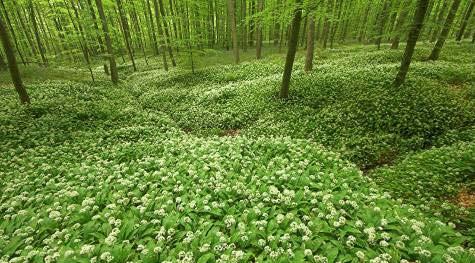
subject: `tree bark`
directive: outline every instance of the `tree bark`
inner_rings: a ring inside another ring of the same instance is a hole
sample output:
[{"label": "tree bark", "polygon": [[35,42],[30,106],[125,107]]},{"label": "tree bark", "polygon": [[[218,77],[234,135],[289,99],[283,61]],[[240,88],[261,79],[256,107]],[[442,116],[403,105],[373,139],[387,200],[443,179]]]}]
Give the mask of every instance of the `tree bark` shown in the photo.
[{"label": "tree bark", "polygon": [[280,92],[280,97],[284,99],[288,98],[291,75],[295,58],[296,50],[297,52],[298,39],[302,14],[301,0],[296,0],[297,7],[296,7],[292,21],[292,27],[290,36],[289,40],[288,49],[284,70],[282,84]]},{"label": "tree bark", "polygon": [[379,16],[378,35],[376,41],[376,45],[378,50],[379,50],[381,45],[382,39],[384,32],[385,25],[386,23],[388,10],[390,5],[389,6],[389,1],[385,1],[383,5],[383,8]]},{"label": "tree bark", "polygon": [[309,22],[307,34],[307,48],[306,52],[305,69],[306,72],[310,72],[313,68],[314,49],[315,31],[315,24],[314,15],[310,15],[309,18]]},{"label": "tree bark", "polygon": [[260,17],[259,18],[257,22],[256,29],[256,33],[257,37],[256,42],[256,59],[261,59],[262,55],[262,39],[263,35],[262,33],[263,23],[262,14],[261,14],[263,10],[263,1],[265,0],[258,0],[257,12],[258,12]]},{"label": "tree bark", "polygon": [[472,0],[469,4],[469,5],[462,21],[461,26],[456,38],[456,41],[459,42],[461,41],[463,36],[469,20],[470,20],[471,15],[475,5],[475,0]]},{"label": "tree bark", "polygon": [[239,59],[240,61],[239,55],[239,51],[237,33],[236,23],[235,4],[235,0],[228,0],[229,20],[229,21],[231,28],[232,43],[233,47],[234,62],[235,64],[239,64]]},{"label": "tree bark", "polygon": [[7,59],[11,77],[15,88],[19,96],[20,102],[23,104],[30,104],[30,99],[26,90],[23,84],[14,52],[14,49],[11,42],[7,27],[5,25],[3,19],[3,14],[0,13],[0,36],[4,49]]},{"label": "tree bark", "polygon": [[400,40],[401,32],[406,20],[406,18],[409,12],[410,8],[408,7],[410,3],[411,0],[407,0],[402,4],[404,5],[398,18],[396,24],[396,33],[392,41],[391,49],[398,49]]},{"label": "tree bark", "polygon": [[449,33],[456,15],[458,9],[460,5],[461,0],[454,0],[451,7],[446,19],[441,33],[428,59],[431,60],[437,60],[439,57],[441,51]]},{"label": "tree bark", "polygon": [[125,42],[127,50],[133,66],[133,70],[137,72],[137,68],[136,66],[133,52],[131,44],[130,30],[126,15],[124,12],[121,0],[117,0],[117,4],[121,23],[122,25],[124,37]]},{"label": "tree bark", "polygon": [[166,55],[166,46],[164,41],[163,40],[163,35],[160,21],[159,8],[157,0],[153,0],[154,6],[155,15],[155,19],[157,24],[158,35],[162,37],[162,38],[160,41],[160,48],[162,52],[162,56],[163,64],[165,71],[168,71],[168,65]]},{"label": "tree bark", "polygon": [[40,36],[38,27],[35,15],[34,5],[32,0],[30,0],[29,3],[30,18],[33,26],[35,38],[37,43],[40,54],[42,60],[42,64],[43,66],[47,66],[48,64],[48,62],[46,58],[45,51],[44,47],[41,41],[41,37]]},{"label": "tree bark", "polygon": [[173,55],[171,44],[171,41],[169,32],[168,25],[166,18],[165,10],[164,9],[163,0],[158,0],[160,11],[160,12],[162,19],[165,35],[165,39],[166,47],[168,51],[172,64],[173,67],[177,66]]},{"label": "tree bark", "polygon": [[408,37],[407,43],[399,71],[394,82],[394,87],[400,87],[404,82],[409,69],[416,44],[423,26],[425,15],[427,11],[428,5],[429,0],[418,0],[417,6],[413,20]]},{"label": "tree bark", "polygon": [[102,29],[103,31],[106,44],[106,48],[108,53],[108,58],[110,63],[110,67],[111,79],[113,83],[113,84],[117,84],[119,80],[118,75],[117,65],[115,59],[114,53],[111,40],[106,17],[103,8],[102,0],[95,0],[98,11],[102,24]]}]

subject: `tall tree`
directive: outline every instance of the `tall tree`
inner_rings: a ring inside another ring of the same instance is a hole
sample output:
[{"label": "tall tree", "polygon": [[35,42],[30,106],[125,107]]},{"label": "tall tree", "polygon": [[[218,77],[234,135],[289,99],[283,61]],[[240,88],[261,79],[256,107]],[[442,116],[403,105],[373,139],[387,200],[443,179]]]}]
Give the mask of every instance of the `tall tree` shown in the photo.
[{"label": "tall tree", "polygon": [[4,22],[3,13],[2,15],[0,11],[0,36],[4,49],[7,58],[8,64],[9,69],[13,84],[19,96],[20,102],[24,104],[30,104],[30,99],[26,90],[23,84],[20,74],[14,51],[7,28]]},{"label": "tall tree", "polygon": [[256,27],[256,58],[259,59],[261,58],[262,48],[262,43],[263,33],[262,35],[263,21],[262,16],[263,16],[262,12],[263,10],[264,0],[258,0],[257,9],[258,14],[259,12],[259,19],[257,20]]},{"label": "tall tree", "polygon": [[453,0],[453,2],[449,12],[446,19],[441,33],[428,59],[431,60],[437,60],[439,57],[441,51],[449,33],[456,15],[458,9],[460,5],[461,0]]},{"label": "tall tree", "polygon": [[121,0],[117,0],[117,5],[119,13],[120,19],[122,25],[124,38],[127,50],[133,66],[133,70],[137,72],[137,69],[131,44],[130,30],[126,14],[125,13]]},{"label": "tall tree", "polygon": [[102,0],[95,0],[100,19],[101,19],[102,27],[102,32],[103,30],[106,46],[107,52],[107,56],[109,60],[110,64],[111,78],[113,84],[117,84],[119,80],[118,76],[118,72],[112,45],[112,42],[108,27],[108,23],[104,12]]},{"label": "tall tree", "polygon": [[307,33],[307,46],[305,64],[305,68],[304,68],[306,72],[310,72],[313,68],[314,49],[315,35],[315,22],[314,15],[310,13],[308,20],[309,20],[308,24],[309,22]]},{"label": "tall tree", "polygon": [[158,0],[160,11],[161,16],[162,18],[163,26],[165,34],[165,39],[166,47],[168,51],[172,64],[172,66],[176,67],[176,63],[173,54],[171,45],[170,32],[169,34],[168,24],[166,19],[165,8],[164,10],[163,0]]},{"label": "tall tree", "polygon": [[382,37],[383,39],[384,30],[386,23],[387,18],[390,5],[389,1],[387,0],[385,1],[384,2],[383,7],[378,19],[378,28],[377,32],[376,45],[379,51],[381,45]]},{"label": "tall tree", "polygon": [[227,0],[228,2],[229,22],[229,23],[231,27],[231,33],[233,49],[234,61],[235,64],[239,64],[239,59],[240,61],[239,54],[238,39],[237,34],[236,19],[235,4],[235,0]]},{"label": "tall tree", "polygon": [[402,9],[397,19],[396,25],[395,34],[392,41],[391,49],[398,49],[400,40],[400,37],[402,32],[402,28],[405,24],[406,18],[410,10],[409,5],[411,1],[412,0],[406,0],[403,3]]},{"label": "tall tree", "polygon": [[300,26],[302,17],[302,13],[301,0],[296,0],[296,6],[293,17],[292,22],[291,31],[289,39],[288,48],[285,64],[282,83],[280,93],[280,97],[285,99],[288,98],[291,75],[297,49]]},{"label": "tall tree", "polygon": [[465,13],[462,20],[461,25],[456,37],[456,41],[461,41],[463,36],[469,20],[472,14],[475,4],[475,0],[470,0],[469,4]]},{"label": "tall tree", "polygon": [[160,47],[162,54],[163,65],[165,70],[168,71],[168,65],[166,55],[166,44],[164,40],[163,39],[162,27],[160,21],[159,8],[157,0],[153,0],[154,6],[155,15],[155,19],[157,24],[158,36],[161,37],[160,43]]},{"label": "tall tree", "polygon": [[401,86],[404,82],[410,66],[415,47],[420,34],[421,30],[423,26],[425,16],[427,11],[428,5],[429,0],[418,0],[412,24],[409,33],[405,50],[398,73],[394,82],[394,86],[397,87]]},{"label": "tall tree", "polygon": [[42,66],[46,66],[49,64],[48,63],[45,52],[46,52],[41,40],[40,32],[39,32],[37,20],[36,18],[34,5],[33,0],[29,0],[29,5],[30,19],[32,23],[33,28],[35,37],[38,47],[42,61]]}]

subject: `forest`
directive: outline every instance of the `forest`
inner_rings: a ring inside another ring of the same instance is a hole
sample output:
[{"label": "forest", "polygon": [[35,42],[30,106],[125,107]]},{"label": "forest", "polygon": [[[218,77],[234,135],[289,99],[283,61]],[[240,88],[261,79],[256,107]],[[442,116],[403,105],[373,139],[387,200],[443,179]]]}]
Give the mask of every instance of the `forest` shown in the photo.
[{"label": "forest", "polygon": [[475,263],[475,0],[0,0],[0,263],[28,262],[39,263],[159,262],[170,263],[276,262],[357,263],[436,263]]}]

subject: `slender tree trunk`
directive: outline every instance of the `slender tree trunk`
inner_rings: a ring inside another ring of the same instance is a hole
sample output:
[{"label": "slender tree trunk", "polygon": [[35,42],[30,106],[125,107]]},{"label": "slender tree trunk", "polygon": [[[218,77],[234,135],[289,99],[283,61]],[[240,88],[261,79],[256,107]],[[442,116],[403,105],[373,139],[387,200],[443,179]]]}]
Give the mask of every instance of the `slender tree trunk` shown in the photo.
[{"label": "slender tree trunk", "polygon": [[107,50],[108,54],[107,55],[109,59],[110,64],[111,78],[113,84],[117,84],[119,80],[118,76],[118,72],[111,40],[106,17],[103,8],[102,0],[95,0],[99,15],[100,18],[102,23],[102,28],[104,35]]},{"label": "slender tree trunk", "polygon": [[406,18],[409,12],[410,8],[408,8],[408,4],[409,5],[411,0],[405,0],[407,1],[403,3],[405,7],[403,7],[399,16],[396,23],[396,32],[394,37],[392,41],[391,49],[398,49],[400,40],[401,32],[406,20]]},{"label": "slender tree trunk", "polygon": [[460,5],[461,0],[454,0],[451,7],[446,19],[441,33],[428,59],[431,60],[437,60],[439,57],[440,53],[447,38],[451,28],[458,9]]},{"label": "slender tree trunk", "polygon": [[168,25],[166,18],[165,10],[164,9],[163,0],[158,0],[160,11],[160,12],[162,19],[165,35],[165,39],[166,47],[168,51],[172,64],[173,67],[177,66],[173,55],[171,44],[171,41],[169,32]]},{"label": "slender tree trunk", "polygon": [[431,35],[430,42],[434,42],[436,40],[438,35],[440,31],[440,27],[442,24],[444,20],[444,17],[445,11],[449,2],[448,0],[444,0],[442,6],[439,11],[437,20]]},{"label": "slender tree trunk", "polygon": [[313,68],[314,48],[315,30],[315,26],[314,15],[309,15],[309,22],[307,36],[307,48],[306,52],[305,69],[306,72],[310,72]]},{"label": "slender tree trunk", "polygon": [[278,0],[277,3],[277,9],[275,17],[276,23],[275,21],[274,34],[274,46],[276,46],[279,44],[281,27],[281,22],[280,24],[281,19],[278,12],[280,9],[282,4],[282,0]]},{"label": "slender tree trunk", "polygon": [[163,39],[163,35],[160,21],[159,8],[157,0],[153,0],[154,6],[155,15],[155,19],[157,24],[158,35],[162,37],[160,41],[160,47],[162,54],[163,65],[166,72],[167,70],[168,72],[168,65],[166,55],[166,47],[165,42]]},{"label": "slender tree trunk", "polygon": [[428,7],[429,0],[418,0],[416,9],[411,28],[408,37],[407,43],[399,71],[396,77],[394,84],[395,88],[401,86],[404,82],[409,69],[412,58],[416,44],[423,26],[424,20],[425,15]]},{"label": "slender tree trunk", "polygon": [[256,30],[256,38],[257,36],[256,43],[256,57],[257,59],[261,59],[262,55],[261,56],[262,50],[262,43],[263,33],[262,35],[263,23],[262,14],[261,14],[263,10],[263,1],[265,0],[258,0],[257,12],[258,12],[260,17],[259,18],[257,21]]},{"label": "slender tree trunk", "polygon": [[137,72],[137,69],[131,44],[130,30],[126,15],[123,9],[122,2],[121,0],[116,0],[118,8],[120,19],[122,25],[124,37],[125,42],[127,50],[133,66],[133,70]]},{"label": "slender tree trunk", "polygon": [[19,96],[20,102],[23,104],[30,104],[30,99],[21,79],[20,73],[18,67],[18,66],[14,52],[14,49],[11,43],[9,35],[8,30],[3,20],[3,14],[0,13],[0,36],[4,49],[7,59],[11,77],[15,88]]},{"label": "slender tree trunk", "polygon": [[389,7],[390,6],[389,1],[386,0],[384,3],[383,8],[379,17],[378,34],[376,41],[376,45],[378,50],[380,49],[382,39],[387,18],[387,15]]},{"label": "slender tree trunk", "polygon": [[37,43],[40,54],[42,60],[42,64],[43,66],[47,66],[48,64],[45,53],[45,50],[41,41],[41,37],[40,36],[38,27],[35,15],[34,5],[33,4],[33,0],[30,0],[29,3],[30,18],[33,26],[35,38]]},{"label": "slender tree trunk", "polygon": [[228,0],[229,21],[231,28],[232,43],[233,47],[234,61],[235,64],[239,64],[239,59],[240,61],[239,55],[239,51],[237,33],[236,23],[235,4],[235,0]]},{"label": "slender tree trunk", "polygon": [[291,75],[296,54],[299,36],[300,26],[302,15],[301,0],[296,0],[297,7],[296,7],[292,21],[292,27],[290,36],[289,40],[288,49],[284,70],[282,84],[280,92],[280,97],[284,99],[288,98]]},{"label": "slender tree trunk", "polygon": [[18,43],[18,40],[14,31],[13,28],[10,18],[10,17],[6,8],[3,0],[0,0],[0,2],[2,6],[5,13],[5,18],[11,33],[15,46],[17,52],[20,57],[20,59],[24,65],[26,65],[21,49]]},{"label": "slender tree trunk", "polygon": [[466,12],[463,18],[460,29],[456,37],[456,41],[459,42],[461,41],[463,36],[469,20],[470,20],[471,15],[475,5],[475,0],[471,0],[468,7]]}]

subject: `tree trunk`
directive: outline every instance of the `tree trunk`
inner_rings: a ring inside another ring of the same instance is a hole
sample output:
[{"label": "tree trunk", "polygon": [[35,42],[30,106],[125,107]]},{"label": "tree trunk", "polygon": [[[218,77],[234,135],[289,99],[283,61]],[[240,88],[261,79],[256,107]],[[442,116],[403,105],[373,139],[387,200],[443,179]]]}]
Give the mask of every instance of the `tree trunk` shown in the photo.
[{"label": "tree trunk", "polygon": [[385,1],[383,5],[383,8],[379,17],[378,34],[376,41],[376,45],[378,50],[380,49],[381,44],[387,17],[388,10],[390,5],[389,6],[389,1]]},{"label": "tree trunk", "polygon": [[234,62],[235,64],[239,64],[239,51],[237,34],[236,23],[235,4],[235,0],[228,0],[229,21],[231,28],[232,43],[233,47]]},{"label": "tree trunk", "polygon": [[461,0],[454,0],[451,7],[446,19],[441,33],[428,59],[431,60],[437,60],[439,57],[441,51],[449,33],[451,28],[458,9],[460,5]]},{"label": "tree trunk", "polygon": [[26,90],[21,79],[20,73],[18,67],[18,66],[14,52],[14,49],[11,43],[7,27],[5,25],[3,19],[3,14],[0,13],[0,36],[4,49],[7,59],[11,77],[15,88],[19,96],[20,102],[24,104],[29,104],[30,100]]},{"label": "tree trunk", "polygon": [[439,11],[438,16],[435,27],[434,28],[431,35],[430,42],[434,42],[437,38],[438,35],[440,31],[440,26],[444,21],[444,17],[445,11],[449,2],[448,0],[444,0],[442,6]]},{"label": "tree trunk", "polygon": [[162,39],[160,41],[160,47],[162,54],[163,65],[166,72],[167,70],[168,72],[168,65],[166,55],[166,46],[164,40],[163,42],[163,35],[160,21],[159,12],[159,8],[157,0],[153,0],[154,6],[155,15],[155,19],[157,24],[158,35],[161,36],[162,36]]},{"label": "tree trunk", "polygon": [[399,16],[396,23],[396,33],[392,41],[391,49],[398,49],[400,40],[401,32],[406,20],[406,18],[409,12],[410,8],[408,8],[408,4],[409,5],[411,0],[405,0],[407,1],[403,3],[405,7],[403,7]]},{"label": "tree trunk", "polygon": [[263,23],[262,15],[263,7],[263,1],[265,0],[258,0],[257,12],[258,12],[260,17],[259,18],[257,21],[256,30],[257,39],[256,42],[256,59],[261,59],[262,47],[262,41],[263,33],[262,35]]},{"label": "tree trunk", "polygon": [[291,75],[296,54],[299,37],[300,26],[302,15],[301,0],[296,0],[297,7],[296,7],[292,21],[292,27],[290,36],[289,40],[288,49],[284,70],[282,84],[280,92],[280,97],[284,99],[288,98]]},{"label": "tree trunk", "polygon": [[314,48],[315,30],[315,26],[314,15],[310,15],[309,18],[309,22],[307,36],[307,48],[306,52],[305,69],[306,72],[310,72],[313,68]]},{"label": "tree trunk", "polygon": [[42,64],[43,66],[47,66],[48,64],[45,53],[45,50],[41,41],[41,37],[40,36],[38,27],[35,15],[34,7],[33,2],[34,1],[30,0],[29,3],[30,18],[33,26],[35,38],[37,43],[40,54],[42,60]]},{"label": "tree trunk", "polygon": [[461,41],[465,31],[467,25],[470,18],[475,5],[475,0],[471,0],[462,21],[461,26],[456,38],[456,41],[459,42]]},{"label": "tree trunk", "polygon": [[164,9],[163,0],[158,0],[160,11],[160,12],[162,19],[165,35],[165,39],[166,47],[168,51],[172,64],[173,67],[177,66],[173,55],[171,44],[171,41],[169,32],[168,25],[166,18],[165,10]]},{"label": "tree trunk", "polygon": [[122,25],[124,37],[125,42],[127,50],[133,66],[133,70],[137,72],[137,68],[136,66],[133,52],[131,44],[130,30],[126,15],[124,12],[121,0],[117,0],[117,4],[121,23]]},{"label": "tree trunk", "polygon": [[413,20],[408,37],[407,43],[399,71],[396,77],[394,84],[395,88],[401,86],[404,82],[409,69],[412,58],[416,44],[423,26],[424,20],[425,15],[428,7],[429,0],[418,0],[417,6]]},{"label": "tree trunk", "polygon": [[104,35],[107,50],[108,54],[107,55],[110,63],[110,67],[111,79],[113,83],[113,84],[117,84],[119,80],[118,77],[118,72],[111,40],[106,17],[103,8],[102,0],[95,0],[98,11],[102,24],[102,28]]}]

